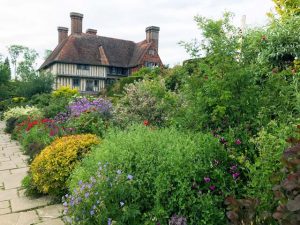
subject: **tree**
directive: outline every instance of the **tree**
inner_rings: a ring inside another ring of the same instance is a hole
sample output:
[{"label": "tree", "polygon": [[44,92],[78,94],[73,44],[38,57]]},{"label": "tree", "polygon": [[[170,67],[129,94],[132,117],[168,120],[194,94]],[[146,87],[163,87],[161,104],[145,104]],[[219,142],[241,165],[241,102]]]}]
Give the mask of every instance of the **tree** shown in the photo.
[{"label": "tree", "polygon": [[7,83],[10,79],[11,74],[10,73],[10,68],[8,59],[6,58],[4,62],[0,62],[0,84],[4,84]]},{"label": "tree", "polygon": [[38,56],[38,54],[35,50],[27,48],[24,48],[23,55],[23,60],[18,63],[17,74],[23,81],[27,81],[33,78],[37,75],[35,71],[34,66],[36,60]]},{"label": "tree", "polygon": [[11,45],[8,49],[8,51],[10,55],[11,61],[14,67],[14,73],[16,79],[17,64],[17,61],[19,57],[23,52],[26,47],[19,45]]},{"label": "tree", "polygon": [[[296,15],[300,15],[300,0],[271,0],[273,1],[275,5],[275,9],[277,13],[280,17],[284,19],[288,17]],[[270,15],[273,16],[272,12]]]}]

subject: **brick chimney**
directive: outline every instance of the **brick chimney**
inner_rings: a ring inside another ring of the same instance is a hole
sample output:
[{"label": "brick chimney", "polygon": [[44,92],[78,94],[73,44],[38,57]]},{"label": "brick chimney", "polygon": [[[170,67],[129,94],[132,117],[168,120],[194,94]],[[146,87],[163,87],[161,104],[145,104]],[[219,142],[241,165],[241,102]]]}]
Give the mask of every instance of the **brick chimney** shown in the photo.
[{"label": "brick chimney", "polygon": [[87,29],[86,32],[87,34],[96,35],[97,35],[97,30],[93,29]]},{"label": "brick chimney", "polygon": [[155,26],[151,26],[146,28],[146,39],[148,43],[153,42],[155,46],[157,52],[158,52],[159,36],[159,34],[160,28]]},{"label": "brick chimney", "polygon": [[82,24],[83,14],[78,13],[74,12],[72,12],[70,13],[71,21],[71,34],[81,34],[82,32]]},{"label": "brick chimney", "polygon": [[58,32],[58,44],[59,44],[65,39],[68,37],[68,28],[64,27],[59,27],[57,28]]}]

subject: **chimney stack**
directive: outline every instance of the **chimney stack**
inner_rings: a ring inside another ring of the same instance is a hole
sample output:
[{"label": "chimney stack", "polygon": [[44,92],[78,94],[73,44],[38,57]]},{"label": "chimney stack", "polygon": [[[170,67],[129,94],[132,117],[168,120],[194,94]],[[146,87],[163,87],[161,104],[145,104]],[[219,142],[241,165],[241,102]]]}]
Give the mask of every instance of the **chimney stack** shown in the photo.
[{"label": "chimney stack", "polygon": [[87,34],[96,35],[97,35],[97,30],[93,29],[87,29],[86,32]]},{"label": "chimney stack", "polygon": [[155,26],[151,26],[146,28],[146,39],[148,43],[153,42],[155,46],[157,53],[158,51],[159,35],[160,28]]},{"label": "chimney stack", "polygon": [[70,13],[71,21],[71,34],[81,34],[82,32],[82,24],[83,14],[78,13],[74,12],[72,12]]},{"label": "chimney stack", "polygon": [[65,39],[68,37],[68,28],[64,27],[59,27],[57,28],[58,32],[58,44],[59,44]]}]

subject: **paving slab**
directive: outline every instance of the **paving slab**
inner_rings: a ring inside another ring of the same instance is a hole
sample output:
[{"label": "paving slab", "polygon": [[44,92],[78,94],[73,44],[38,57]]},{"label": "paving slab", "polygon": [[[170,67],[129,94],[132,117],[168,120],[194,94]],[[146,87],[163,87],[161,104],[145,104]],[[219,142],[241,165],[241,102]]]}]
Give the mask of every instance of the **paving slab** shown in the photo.
[{"label": "paving slab", "polygon": [[5,134],[3,130],[6,125],[0,120],[0,225],[29,225],[33,224],[52,225],[62,225],[64,224],[61,218],[62,214],[62,205],[51,205],[51,197],[31,198],[24,195],[25,190],[20,186],[23,179],[27,174],[29,167],[26,161],[30,158],[23,153],[18,142],[11,140],[9,135]]},{"label": "paving slab", "polygon": [[35,211],[29,211],[25,212],[15,213],[12,214],[0,215],[0,224],[3,225],[29,225],[40,222],[40,221]]},{"label": "paving slab", "polygon": [[28,210],[33,209],[35,209],[39,207],[48,205],[51,203],[51,199],[48,197],[42,197],[37,199],[25,197],[19,197],[10,200],[12,212],[16,212]]},{"label": "paving slab", "polygon": [[8,175],[4,177],[4,188],[6,189],[10,189],[17,188],[21,187],[22,181],[27,174],[26,172],[22,172],[24,173],[19,173]]},{"label": "paving slab", "polygon": [[63,207],[61,204],[55,204],[57,205],[52,205],[44,207],[45,208],[40,208],[36,210],[38,214],[39,217],[44,221],[51,219],[54,219],[60,217],[62,215]]},{"label": "paving slab", "polygon": [[29,167],[26,166],[26,167],[15,169],[10,170],[10,173],[13,174],[20,174],[18,173],[26,174],[28,172],[29,168]]},{"label": "paving slab", "polygon": [[58,218],[59,219],[48,220],[41,223],[38,223],[38,225],[64,225],[64,221],[63,223],[62,219]]},{"label": "paving slab", "polygon": [[[5,208],[1,209],[0,207],[0,215],[2,215],[11,213],[11,209],[9,208]],[[3,224],[1,222],[0,220],[0,224]]]},{"label": "paving slab", "polygon": [[11,161],[8,161],[4,162],[0,162],[0,171],[3,170],[16,169],[17,167],[17,165]]},{"label": "paving slab", "polygon": [[18,197],[17,190],[18,189],[11,189],[9,190],[0,190],[0,201],[10,200],[11,199],[16,198]]},{"label": "paving slab", "polygon": [[1,201],[0,204],[0,209],[7,208],[9,208],[9,204],[10,206],[9,201]]}]

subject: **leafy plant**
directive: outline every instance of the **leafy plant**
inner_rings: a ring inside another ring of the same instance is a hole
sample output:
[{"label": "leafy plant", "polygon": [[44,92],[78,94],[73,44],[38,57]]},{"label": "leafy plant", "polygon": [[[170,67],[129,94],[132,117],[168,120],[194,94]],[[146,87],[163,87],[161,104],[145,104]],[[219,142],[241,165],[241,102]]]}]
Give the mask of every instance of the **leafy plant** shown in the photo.
[{"label": "leafy plant", "polygon": [[83,224],[107,224],[109,219],[121,224],[167,224],[175,214],[186,218],[188,224],[222,224],[226,222],[224,209],[221,207],[225,193],[233,193],[239,182],[239,178],[234,178],[230,172],[230,168],[234,162],[229,159],[227,154],[216,138],[205,134],[187,134],[171,129],[156,129],[146,126],[132,126],[126,131],[111,131],[101,145],[90,154],[74,172],[71,177],[69,188],[71,192],[65,204],[68,208],[67,215],[74,223]]},{"label": "leafy plant", "polygon": [[64,193],[66,189],[66,181],[72,171],[75,167],[86,154],[90,151],[91,147],[99,143],[99,139],[95,136],[90,134],[86,134],[84,135],[72,135],[58,138],[43,150],[33,161],[30,167],[30,174],[32,177],[32,185],[38,189],[42,193],[46,193],[58,196]]},{"label": "leafy plant", "polygon": [[[284,165],[284,172],[285,178],[280,184],[273,187],[274,194],[279,201],[279,204],[273,216],[277,220],[279,221],[279,224],[290,225],[295,225],[300,223],[300,216],[299,218],[300,210],[300,140],[295,138],[290,138],[289,141],[295,145],[287,149],[283,152],[282,161]],[[298,133],[300,133],[300,126],[298,126]]]}]

